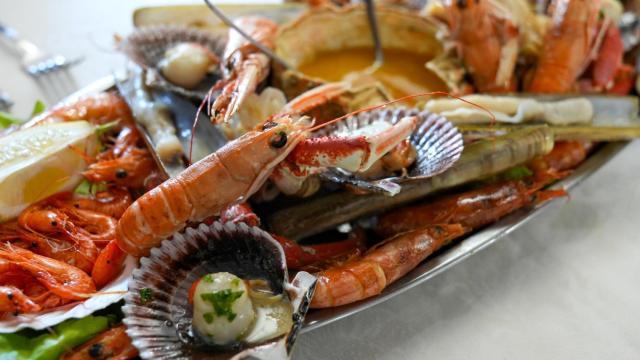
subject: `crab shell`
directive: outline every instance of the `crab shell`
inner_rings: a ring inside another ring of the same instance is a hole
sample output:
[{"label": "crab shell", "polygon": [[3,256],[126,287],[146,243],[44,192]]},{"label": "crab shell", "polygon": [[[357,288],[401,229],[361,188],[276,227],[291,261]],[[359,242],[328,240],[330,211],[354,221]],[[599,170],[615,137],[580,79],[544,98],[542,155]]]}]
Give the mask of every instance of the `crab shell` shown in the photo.
[{"label": "crab shell", "polygon": [[[197,228],[187,228],[184,233],[176,233],[159,247],[151,250],[150,256],[140,260],[141,266],[133,274],[123,308],[125,316],[123,321],[127,326],[127,333],[143,359],[155,359],[226,358],[284,359],[288,357],[297,335],[302,326],[314,290],[316,278],[305,272],[299,272],[293,280],[289,282],[284,253],[280,245],[267,233],[256,227],[250,227],[243,223],[237,224],[216,222],[211,225],[200,224]],[[288,333],[260,344],[236,344],[232,347],[211,347],[191,331],[192,307],[188,303],[188,292],[192,283],[206,274],[225,271],[246,278],[261,278],[267,280],[274,292],[288,297],[292,306],[293,325]],[[141,297],[141,291],[151,293],[151,299],[147,301]]]},{"label": "crab shell", "polygon": [[311,135],[315,137],[323,137],[353,132],[353,130],[361,129],[379,121],[384,121],[394,124],[408,116],[418,116],[418,122],[409,140],[416,150],[416,159],[413,165],[409,168],[406,176],[398,177],[394,176],[381,179],[365,180],[338,170],[331,170],[322,175],[325,179],[359,188],[367,192],[382,192],[394,196],[400,189],[399,184],[406,181],[431,177],[443,172],[452,166],[460,157],[464,147],[462,135],[454,125],[447,120],[444,116],[415,108],[395,108],[363,112],[319,129]]},{"label": "crab shell", "polygon": [[[373,47],[373,42],[364,5],[360,4],[341,7],[328,7],[311,10],[292,22],[280,27],[274,43],[276,53],[295,68],[312,60],[319,54],[349,48]],[[441,43],[436,37],[438,27],[433,20],[418,15],[414,12],[403,10],[396,7],[377,6],[377,18],[381,41],[383,48],[408,50],[432,58],[444,52]],[[293,98],[312,88],[324,83],[323,79],[310,77],[298,71],[285,69],[278,64],[274,64],[274,81],[279,88],[283,90],[289,99]]]},{"label": "crab shell", "polygon": [[215,75],[209,75],[194,89],[186,89],[170,82],[163,77],[159,69],[159,64],[164,57],[167,50],[180,43],[195,43],[201,45],[221,59],[227,40],[226,33],[218,33],[200,29],[174,25],[160,25],[140,28],[122,40],[118,47],[128,58],[147,70],[147,85],[163,90],[167,90],[193,99],[204,99],[210,89],[218,79]]}]

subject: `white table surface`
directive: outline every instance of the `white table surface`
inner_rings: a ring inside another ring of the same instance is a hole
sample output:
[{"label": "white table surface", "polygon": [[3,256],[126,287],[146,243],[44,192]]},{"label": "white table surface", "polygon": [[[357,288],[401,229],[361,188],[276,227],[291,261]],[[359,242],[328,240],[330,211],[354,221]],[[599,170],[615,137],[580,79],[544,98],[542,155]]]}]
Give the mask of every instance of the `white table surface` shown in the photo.
[{"label": "white table surface", "polygon": [[[546,212],[503,240],[429,282],[376,307],[302,336],[297,343],[294,358],[303,359],[640,359],[640,185],[640,142],[635,142],[572,193],[570,200],[557,202]],[[14,27],[26,37],[50,50],[70,56],[83,55],[87,59],[72,71],[81,86],[122,67],[124,59],[112,50],[113,34],[127,34],[131,29],[131,13],[135,7],[164,3],[160,1],[0,0],[0,20]],[[35,98],[43,98],[34,82],[20,71],[17,61],[9,57],[0,49],[0,88],[10,93],[16,102],[14,113],[28,115]]]}]

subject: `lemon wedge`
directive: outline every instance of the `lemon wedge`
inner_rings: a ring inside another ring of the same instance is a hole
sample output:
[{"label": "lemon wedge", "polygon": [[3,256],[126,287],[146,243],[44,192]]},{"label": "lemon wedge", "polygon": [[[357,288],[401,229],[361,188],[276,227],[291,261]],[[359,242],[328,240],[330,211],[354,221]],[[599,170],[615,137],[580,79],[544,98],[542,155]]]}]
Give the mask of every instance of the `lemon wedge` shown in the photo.
[{"label": "lemon wedge", "polygon": [[88,166],[83,155],[93,156],[96,150],[97,138],[94,126],[85,121],[76,121],[37,126],[12,133],[0,139],[0,222],[6,221],[16,217],[29,205],[58,192],[72,190],[82,179],[81,172]]}]

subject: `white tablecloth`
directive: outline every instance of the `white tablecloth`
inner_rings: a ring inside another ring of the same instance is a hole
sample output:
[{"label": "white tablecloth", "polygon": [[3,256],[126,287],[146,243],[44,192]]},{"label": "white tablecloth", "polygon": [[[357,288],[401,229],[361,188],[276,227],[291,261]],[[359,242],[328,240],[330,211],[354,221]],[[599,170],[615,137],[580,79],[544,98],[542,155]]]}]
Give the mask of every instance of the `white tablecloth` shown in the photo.
[{"label": "white tablecloth", "polygon": [[[640,359],[640,197],[640,142],[630,145],[618,156],[571,194],[571,199],[556,202],[549,210],[506,238],[431,281],[372,309],[304,335],[298,339],[294,357],[301,359],[485,359]],[[151,1],[23,0],[19,1],[1,0],[0,5],[0,21],[12,26],[29,39],[53,52],[59,52],[70,57],[82,55],[87,59],[72,71],[81,86],[122,67],[124,59],[112,50],[113,34],[127,34],[131,29],[131,13],[136,7],[160,3]],[[42,97],[35,83],[21,72],[17,62],[0,49],[0,88],[10,93],[16,102],[14,113],[27,116],[35,99]]]}]

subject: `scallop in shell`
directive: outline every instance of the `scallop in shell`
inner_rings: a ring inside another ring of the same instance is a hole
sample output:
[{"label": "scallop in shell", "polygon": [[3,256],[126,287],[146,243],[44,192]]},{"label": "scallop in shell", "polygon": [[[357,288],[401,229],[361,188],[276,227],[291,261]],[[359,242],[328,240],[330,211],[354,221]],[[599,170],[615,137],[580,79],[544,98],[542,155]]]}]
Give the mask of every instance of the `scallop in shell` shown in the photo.
[{"label": "scallop in shell", "polygon": [[[161,69],[163,62],[166,63],[167,57],[179,52],[188,52],[190,48],[179,50],[186,45],[192,45],[196,47],[201,47],[206,55],[211,57],[211,66],[215,65],[215,58],[221,58],[227,41],[226,33],[215,33],[210,31],[182,26],[167,25],[140,28],[125,38],[119,45],[119,49],[130,59],[147,70],[147,82],[149,86],[178,93],[181,95],[196,99],[204,99],[210,89],[219,78],[216,74],[209,74],[199,83],[194,87],[189,89],[171,82],[162,73]],[[195,69],[200,66],[190,66]],[[183,65],[180,71],[185,70]]]},{"label": "scallop in shell", "polygon": [[[258,228],[240,224],[215,222],[211,225],[200,224],[197,228],[189,228],[183,233],[176,233],[159,247],[152,250],[150,256],[142,259],[140,268],[134,271],[123,309],[128,334],[144,359],[233,358],[277,359],[287,358],[296,337],[301,327],[311,299],[316,279],[306,272],[299,272],[293,280],[289,282],[284,253],[281,247],[269,234]],[[284,334],[272,339],[253,342],[237,341],[224,346],[215,345],[205,339],[192,327],[193,311],[188,302],[188,295],[192,284],[207,274],[227,272],[244,279],[261,279],[265,281],[273,293],[279,296],[291,307],[291,320]]]},{"label": "scallop in shell", "polygon": [[400,176],[392,175],[387,175],[380,178],[363,178],[357,174],[351,174],[339,169],[332,169],[320,175],[325,179],[369,192],[382,192],[393,196],[400,191],[400,184],[404,181],[431,177],[443,172],[453,165],[459,158],[463,149],[463,138],[458,129],[443,116],[415,108],[395,108],[363,112],[326,126],[313,133],[313,137],[328,136],[338,136],[371,126],[378,122],[383,121],[394,125],[404,117],[415,116],[419,118],[415,129],[409,139],[416,152],[416,158],[412,165],[408,167],[406,173]]}]

